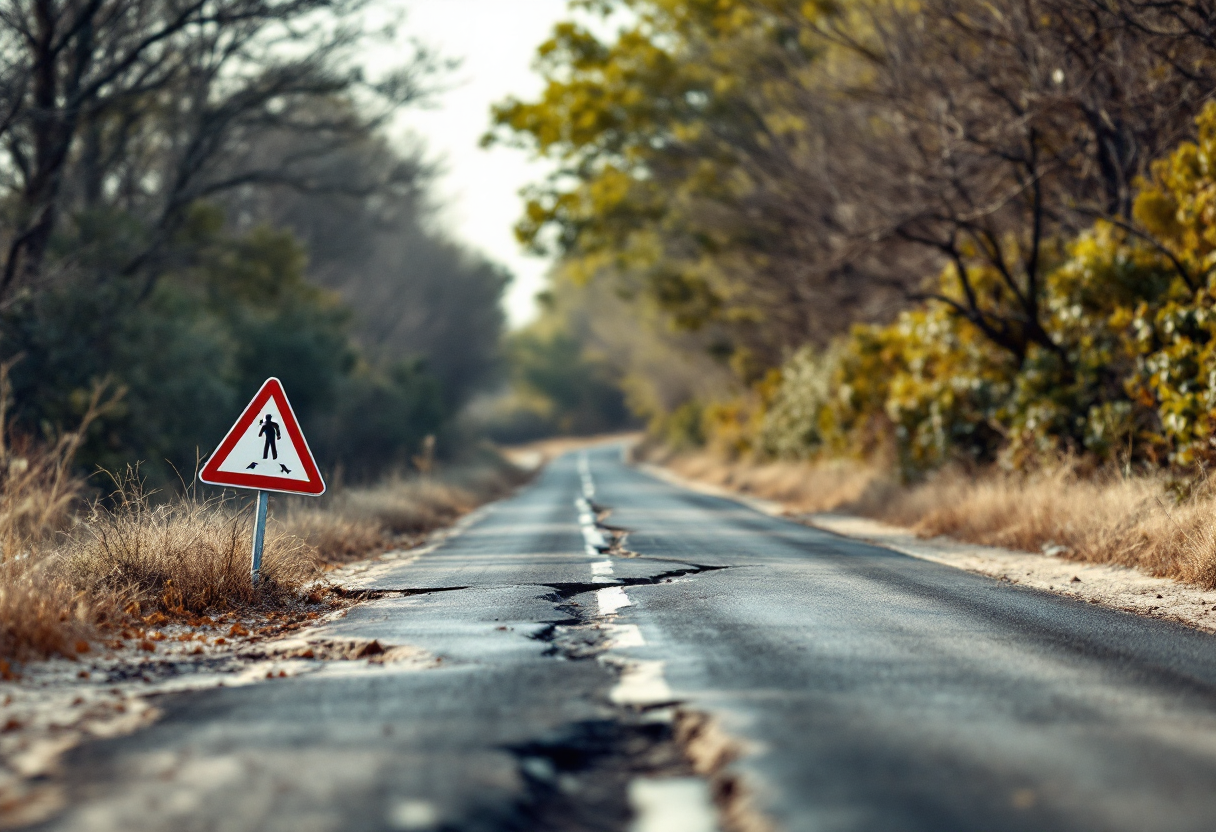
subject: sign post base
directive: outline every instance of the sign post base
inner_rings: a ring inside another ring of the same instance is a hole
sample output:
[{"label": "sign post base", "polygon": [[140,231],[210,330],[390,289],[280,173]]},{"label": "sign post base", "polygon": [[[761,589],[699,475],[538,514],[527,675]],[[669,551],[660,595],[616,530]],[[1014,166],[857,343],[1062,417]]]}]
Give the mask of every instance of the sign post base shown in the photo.
[{"label": "sign post base", "polygon": [[264,543],[268,506],[268,492],[260,489],[257,493],[257,502],[252,547],[252,565],[251,572],[252,582],[256,585],[259,579]]}]

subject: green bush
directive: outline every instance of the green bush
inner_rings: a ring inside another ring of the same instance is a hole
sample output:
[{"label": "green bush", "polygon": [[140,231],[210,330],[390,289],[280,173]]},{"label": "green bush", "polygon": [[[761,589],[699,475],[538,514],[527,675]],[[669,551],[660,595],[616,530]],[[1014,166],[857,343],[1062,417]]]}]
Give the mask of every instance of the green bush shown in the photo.
[{"label": "green bush", "polygon": [[78,459],[88,469],[120,470],[139,459],[151,485],[162,486],[192,476],[197,454],[212,451],[241,408],[268,376],[280,377],[317,456],[329,468],[342,464],[350,475],[366,478],[407,463],[425,435],[436,432],[447,417],[437,384],[417,362],[376,369],[361,360],[352,340],[350,314],[334,295],[306,281],[304,251],[289,233],[260,227],[240,236],[224,232],[220,213],[205,207],[197,210],[188,235],[179,244],[188,258],[185,265],[164,271],[153,285],[109,272],[110,251],[89,260],[50,289],[21,298],[0,316],[0,341],[5,359],[13,360],[10,422],[14,430],[38,436],[77,422],[95,385],[104,380],[124,392],[119,402],[93,424]]}]

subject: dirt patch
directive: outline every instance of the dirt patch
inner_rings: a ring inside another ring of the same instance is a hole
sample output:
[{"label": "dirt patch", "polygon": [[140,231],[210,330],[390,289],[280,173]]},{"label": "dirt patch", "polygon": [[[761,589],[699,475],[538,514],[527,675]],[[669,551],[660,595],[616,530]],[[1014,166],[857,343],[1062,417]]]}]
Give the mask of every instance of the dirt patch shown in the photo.
[{"label": "dirt patch", "polygon": [[165,694],[216,687],[232,687],[320,672],[333,662],[362,663],[369,667],[391,665],[398,670],[423,670],[439,666],[440,660],[420,648],[366,639],[335,639],[319,635],[320,628],[345,614],[344,608],[309,621],[310,627],[276,639],[261,636],[240,621],[212,630],[210,636],[180,640],[176,637],[193,633],[181,626],[162,628],[155,653],[148,653],[134,641],[123,648],[74,660],[54,659],[30,665],[0,689],[0,828],[9,828],[39,821],[53,815],[63,803],[56,777],[59,756],[82,741],[128,734],[151,723],[157,717],[156,698]]},{"label": "dirt patch", "polygon": [[715,719],[705,713],[681,709],[676,709],[674,739],[682,749],[696,774],[709,780],[713,797],[724,832],[773,832],[775,827],[755,806],[754,796],[743,779],[730,769],[730,764],[746,754],[745,748],[739,741],[727,733]]},{"label": "dirt patch", "polygon": [[268,644],[263,650],[247,654],[252,657],[271,659],[301,659],[323,661],[352,661],[365,660],[371,664],[397,664],[406,663],[419,667],[431,667],[439,665],[437,659],[427,651],[408,645],[390,645],[374,639],[295,638]]}]

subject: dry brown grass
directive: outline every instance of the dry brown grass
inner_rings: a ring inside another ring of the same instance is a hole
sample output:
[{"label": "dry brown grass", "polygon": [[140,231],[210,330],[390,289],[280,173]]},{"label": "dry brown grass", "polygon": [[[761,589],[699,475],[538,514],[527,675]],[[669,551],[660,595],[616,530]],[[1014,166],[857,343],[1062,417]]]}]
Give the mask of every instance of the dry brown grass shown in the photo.
[{"label": "dry brown grass", "polygon": [[55,655],[71,656],[89,650],[89,642],[94,633],[95,606],[67,580],[45,559],[40,558],[31,563],[10,561],[0,565],[0,678],[7,678],[11,672],[9,662]]},{"label": "dry brown grass", "polygon": [[112,502],[95,505],[75,522],[69,532],[27,540],[24,551],[7,556],[0,569],[0,659],[21,661],[58,654],[71,656],[87,651],[99,636],[97,625],[155,613],[186,619],[210,611],[280,608],[300,601],[304,586],[318,574],[315,556],[303,541],[283,534],[268,533],[261,579],[255,587],[250,576],[250,545],[251,511],[235,501],[202,500],[189,496],[154,506],[134,481],[123,482]]},{"label": "dry brown grass", "polygon": [[306,504],[293,504],[281,518],[272,514],[267,529],[277,529],[280,533],[300,539],[313,549],[322,562],[336,564],[357,560],[392,548],[392,542],[380,524],[372,519],[349,517],[332,508],[311,506]]},{"label": "dry brown grass", "polygon": [[447,482],[421,479],[394,479],[373,488],[351,490],[346,494],[338,510],[344,516],[368,520],[379,523],[389,535],[407,535],[423,533],[449,524],[478,505],[480,501],[472,491]]},{"label": "dry brown grass", "polygon": [[977,474],[947,470],[913,486],[901,486],[879,466],[841,460],[818,464],[727,461],[708,453],[669,455],[657,452],[650,456],[683,476],[783,503],[793,513],[844,511],[909,527],[925,537],[945,535],[964,541],[1030,551],[1050,550],[1072,559],[1137,567],[1157,576],[1173,578],[1216,589],[1216,482],[1201,481],[1184,500],[1174,498],[1171,480],[1163,475],[1081,475],[1067,462],[1034,473],[1018,474],[994,470]]},{"label": "dry brown grass", "polygon": [[84,481],[73,472],[72,459],[84,430],[94,415],[93,409],[81,429],[48,446],[20,442],[0,452],[0,606],[0,678],[11,672],[9,661],[81,653],[101,639],[101,630],[132,619],[169,618],[190,621],[210,612],[269,613],[322,597],[320,560],[343,562],[415,542],[420,535],[448,524],[481,503],[502,495],[523,479],[520,471],[494,456],[427,478],[395,478],[374,487],[347,489],[327,498],[320,506],[298,502],[277,506],[267,530],[260,580],[254,585],[250,573],[252,506],[249,498],[201,498],[194,492],[155,501],[145,492],[135,472],[129,470],[103,502],[83,503]]},{"label": "dry brown grass", "polygon": [[279,606],[296,600],[304,586],[319,576],[315,553],[303,540],[272,527],[267,532],[259,581],[254,585],[250,572],[252,515],[251,501],[232,498],[202,499],[192,492],[162,504],[153,504],[133,475],[119,481],[117,489],[105,505],[96,504],[58,551],[67,575],[89,597],[119,605],[130,614],[138,615],[156,611],[171,615],[199,614],[214,610]]},{"label": "dry brown grass", "polygon": [[1216,494],[1206,483],[1181,502],[1174,499],[1163,476],[1085,478],[1064,465],[1030,475],[990,473],[978,478],[950,472],[903,493],[880,518],[910,525],[923,536],[946,535],[967,541],[1033,551],[1055,546],[1062,555],[1079,560],[1134,566],[1158,576],[1174,578],[1216,589]]},{"label": "dry brown grass", "polygon": [[0,365],[0,661],[0,676],[9,674],[8,661],[55,654],[74,655],[87,649],[96,613],[95,603],[77,588],[63,572],[55,552],[54,539],[71,526],[85,484],[71,465],[88,426],[108,407],[103,386],[96,388],[78,430],[63,433],[50,443],[38,444],[24,437],[9,436],[3,415],[8,402],[8,364]]}]

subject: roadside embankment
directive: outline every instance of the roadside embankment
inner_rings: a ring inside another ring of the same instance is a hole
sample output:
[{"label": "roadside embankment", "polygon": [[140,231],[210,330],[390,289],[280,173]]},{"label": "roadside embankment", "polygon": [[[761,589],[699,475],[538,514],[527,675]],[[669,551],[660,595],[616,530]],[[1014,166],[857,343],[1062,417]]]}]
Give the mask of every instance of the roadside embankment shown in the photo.
[{"label": "roadside embankment", "polygon": [[1216,488],[1203,480],[1184,494],[1165,476],[1085,477],[1064,466],[1029,474],[987,473],[977,477],[949,470],[915,486],[901,486],[876,468],[845,460],[821,465],[727,461],[708,453],[674,454],[651,450],[644,455],[652,472],[692,487],[742,499],[768,513],[781,514],[841,535],[862,539],[918,557],[1096,603],[1216,631]]}]

